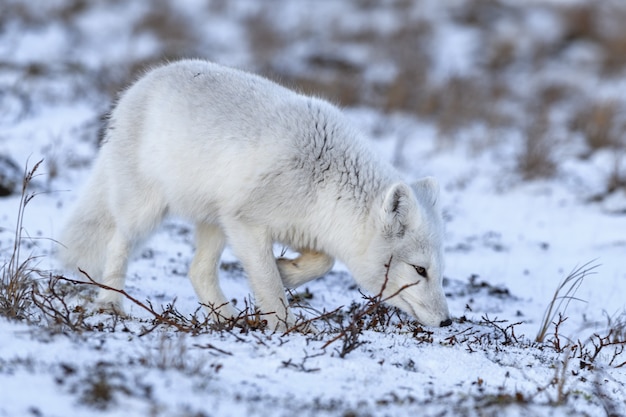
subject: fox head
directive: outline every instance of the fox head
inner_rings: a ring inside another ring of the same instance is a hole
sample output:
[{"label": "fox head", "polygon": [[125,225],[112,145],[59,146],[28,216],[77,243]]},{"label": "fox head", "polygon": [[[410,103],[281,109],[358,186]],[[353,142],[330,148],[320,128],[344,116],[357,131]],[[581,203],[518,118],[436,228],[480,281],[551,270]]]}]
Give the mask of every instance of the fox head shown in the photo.
[{"label": "fox head", "polygon": [[371,214],[375,225],[373,238],[365,254],[369,271],[361,270],[359,277],[355,276],[363,287],[374,294],[382,294],[382,299],[412,315],[421,323],[428,326],[445,326],[451,324],[449,310],[442,286],[444,262],[442,253],[443,223],[440,207],[438,203],[439,187],[434,178],[426,178],[410,185],[403,183],[396,183],[386,191]]}]

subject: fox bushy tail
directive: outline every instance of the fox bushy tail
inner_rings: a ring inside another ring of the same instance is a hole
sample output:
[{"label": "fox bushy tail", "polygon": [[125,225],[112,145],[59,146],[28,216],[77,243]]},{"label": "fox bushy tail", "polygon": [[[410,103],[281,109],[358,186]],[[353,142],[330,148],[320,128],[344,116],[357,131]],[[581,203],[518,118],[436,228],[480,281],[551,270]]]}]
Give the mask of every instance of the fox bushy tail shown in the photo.
[{"label": "fox bushy tail", "polygon": [[61,245],[58,252],[58,257],[68,269],[76,271],[80,268],[92,278],[99,281],[102,279],[107,246],[115,230],[115,222],[109,207],[107,179],[103,158],[98,158],[87,182],[72,212],[67,220],[59,241]]}]

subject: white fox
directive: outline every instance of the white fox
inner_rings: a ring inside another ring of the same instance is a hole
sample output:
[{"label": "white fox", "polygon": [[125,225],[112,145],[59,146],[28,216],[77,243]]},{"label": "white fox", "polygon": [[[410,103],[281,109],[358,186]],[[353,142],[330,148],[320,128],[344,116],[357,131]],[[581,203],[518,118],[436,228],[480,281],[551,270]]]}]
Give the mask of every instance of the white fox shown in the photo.
[{"label": "white fox", "polygon": [[[287,307],[284,286],[292,288],[328,273],[337,257],[348,267],[357,283],[369,292],[391,298],[387,301],[412,315],[425,326],[445,326],[452,323],[442,286],[442,221],[438,200],[439,189],[434,179],[427,178],[408,186],[394,169],[371,151],[335,106],[319,99],[300,95],[259,76],[201,60],[183,60],[154,69],[125,91],[111,114],[104,141],[91,174],[63,233],[60,257],[68,267],[79,267],[107,286],[122,290],[131,248],[157,228],[166,214],[180,215],[196,223],[196,248],[189,275],[201,303],[219,308],[219,316],[237,316],[237,310],[229,304],[218,283],[218,264],[225,244],[229,244],[245,269],[259,310],[267,315],[269,329],[280,330],[293,326],[297,320]],[[122,311],[120,293],[101,289],[97,299],[102,306]],[[299,252],[297,259],[274,259],[273,244],[279,242]]]}]

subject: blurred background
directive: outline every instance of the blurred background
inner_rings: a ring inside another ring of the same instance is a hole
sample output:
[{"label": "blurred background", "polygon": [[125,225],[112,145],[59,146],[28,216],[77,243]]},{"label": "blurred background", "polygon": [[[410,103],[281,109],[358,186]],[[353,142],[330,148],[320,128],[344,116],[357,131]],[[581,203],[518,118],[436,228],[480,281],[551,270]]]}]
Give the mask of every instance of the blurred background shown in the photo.
[{"label": "blurred background", "polygon": [[[205,58],[257,72],[303,92],[321,96],[348,108],[372,108],[385,115],[400,114],[430,127],[440,149],[452,149],[459,146],[476,156],[486,151],[499,153],[506,172],[519,181],[561,178],[565,183],[584,183],[580,191],[584,200],[603,201],[626,192],[626,99],[626,1],[567,0],[526,1],[504,0],[345,0],[191,0],[187,1],[65,0],[2,0],[0,7],[0,152],[13,152],[8,140],[24,140],[24,130],[15,128],[53,107],[71,109],[79,105],[91,109],[73,133],[95,144],[100,117],[108,111],[118,93],[149,66],[183,57]],[[589,182],[570,177],[567,164],[576,164],[579,175],[583,164],[593,165],[603,173]],[[385,121],[370,126],[371,137],[385,136]]]}]

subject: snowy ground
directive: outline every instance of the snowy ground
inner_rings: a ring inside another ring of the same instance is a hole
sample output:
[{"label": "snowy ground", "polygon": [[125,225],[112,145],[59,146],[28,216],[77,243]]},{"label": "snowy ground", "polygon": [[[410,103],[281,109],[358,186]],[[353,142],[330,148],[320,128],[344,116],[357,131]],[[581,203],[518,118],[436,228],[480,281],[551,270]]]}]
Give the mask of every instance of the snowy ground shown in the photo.
[{"label": "snowy ground", "polygon": [[[626,34],[622,24],[626,10],[619,2],[568,1],[451,1],[385,2],[280,1],[146,2],[57,0],[36,2],[6,1],[0,7],[0,152],[22,167],[45,159],[30,187],[36,195],[25,208],[21,260],[36,257],[29,263],[45,297],[51,271],[56,271],[54,238],[96,155],[99,123],[119,90],[151,63],[186,56],[197,56],[257,71],[293,87],[324,96],[344,106],[347,115],[379,151],[411,179],[434,174],[441,183],[446,230],[446,290],[455,322],[450,328],[426,329],[403,315],[380,308],[362,319],[355,349],[347,353],[341,331],[366,301],[342,265],[300,291],[308,306],[300,310],[307,318],[344,307],[319,326],[320,335],[278,334],[201,326],[189,331],[191,317],[203,317],[186,275],[193,251],[193,230],[181,219],[171,219],[136,253],[130,266],[127,291],[177,322],[180,328],[162,323],[127,299],[128,319],[90,314],[83,322],[74,306],[88,300],[93,292],[61,282],[55,288],[68,292],[69,320],[46,318],[39,307],[30,305],[23,321],[0,317],[0,416],[137,416],[446,415],[526,416],[531,415],[626,415],[625,315],[626,273]],[[545,312],[560,282],[572,271],[586,264],[591,269],[564,314],[556,336],[552,325],[543,343],[534,342]],[[0,251],[5,268],[12,256],[20,197],[18,192],[0,199]],[[251,297],[243,272],[227,250],[221,270],[224,291],[242,307]]]}]

